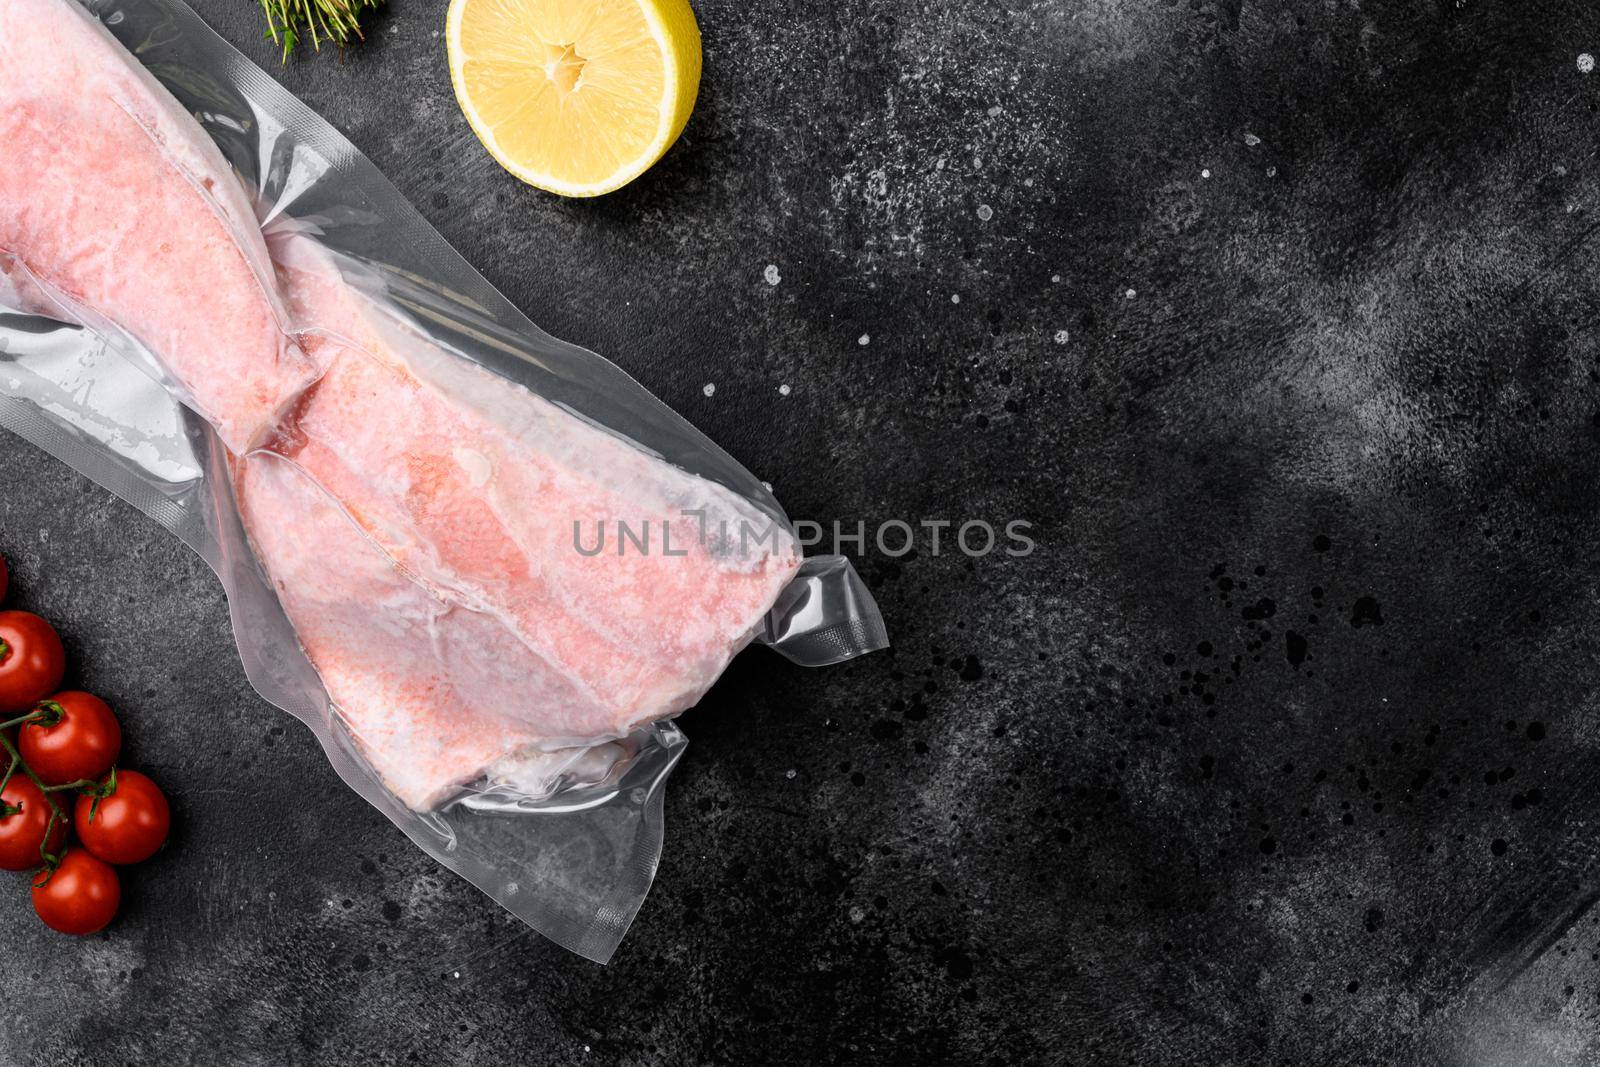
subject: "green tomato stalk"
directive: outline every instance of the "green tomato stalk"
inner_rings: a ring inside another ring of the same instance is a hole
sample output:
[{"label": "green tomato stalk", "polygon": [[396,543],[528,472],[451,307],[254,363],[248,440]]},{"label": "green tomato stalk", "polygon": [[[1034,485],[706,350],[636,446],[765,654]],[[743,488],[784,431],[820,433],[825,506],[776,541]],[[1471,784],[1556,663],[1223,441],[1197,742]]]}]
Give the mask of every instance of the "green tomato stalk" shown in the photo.
[{"label": "green tomato stalk", "polygon": [[282,57],[284,63],[303,36],[309,36],[313,49],[320,50],[322,41],[329,41],[342,48],[353,40],[364,39],[359,23],[362,14],[380,6],[385,0],[260,0],[268,25],[266,36],[282,47]]}]

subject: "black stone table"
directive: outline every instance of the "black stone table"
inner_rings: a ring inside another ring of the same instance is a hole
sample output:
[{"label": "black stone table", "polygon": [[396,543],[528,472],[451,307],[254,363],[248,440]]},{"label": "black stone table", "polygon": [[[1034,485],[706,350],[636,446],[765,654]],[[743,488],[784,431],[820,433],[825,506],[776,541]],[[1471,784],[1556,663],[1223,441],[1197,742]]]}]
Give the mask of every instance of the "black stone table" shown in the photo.
[{"label": "black stone table", "polygon": [[655,889],[610,968],[547,944],[424,856],[335,778],[307,730],[251,693],[236,659],[220,587],[199,561],[128,508],[13,438],[0,438],[0,547],[15,561],[19,601],[61,624],[79,680],[126,716],[130,758],[172,789],[178,828],[171,848],[132,878],[123,915],[103,937],[66,941],[35,923],[21,887],[0,894],[0,1063],[13,1064],[1405,1063],[1566,1065],[1600,1058],[1600,664],[1600,73],[1600,24],[1581,3],[991,3],[974,0],[699,0],[707,73],[685,140],[638,183],[598,202],[565,202],[519,185],[481,152],[453,101],[443,53],[444,0],[393,0],[360,49],[277,65],[251,2],[203,0],[205,17],[357,142],[451,241],[548,330],[609,355],[774,485],[793,515],[819,521],[1029,520],[1034,553],[860,555],[896,639],[894,651],[817,673],[751,650],[683,724],[694,741],[669,790],[667,844]]}]

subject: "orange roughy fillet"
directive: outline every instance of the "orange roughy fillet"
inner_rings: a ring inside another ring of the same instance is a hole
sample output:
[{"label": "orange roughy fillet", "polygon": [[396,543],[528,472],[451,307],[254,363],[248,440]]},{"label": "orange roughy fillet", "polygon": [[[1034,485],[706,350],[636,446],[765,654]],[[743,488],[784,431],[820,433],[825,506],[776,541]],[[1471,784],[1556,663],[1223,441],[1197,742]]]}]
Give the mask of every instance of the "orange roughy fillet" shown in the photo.
[{"label": "orange roughy fillet", "polygon": [[171,96],[107,31],[72,0],[0,0],[0,259],[16,264],[86,324],[121,329],[151,353],[191,407],[213,424],[228,448],[240,451],[270,426],[279,410],[314,377],[315,368],[281,333],[270,264],[256,218],[236,177],[211,140]]}]

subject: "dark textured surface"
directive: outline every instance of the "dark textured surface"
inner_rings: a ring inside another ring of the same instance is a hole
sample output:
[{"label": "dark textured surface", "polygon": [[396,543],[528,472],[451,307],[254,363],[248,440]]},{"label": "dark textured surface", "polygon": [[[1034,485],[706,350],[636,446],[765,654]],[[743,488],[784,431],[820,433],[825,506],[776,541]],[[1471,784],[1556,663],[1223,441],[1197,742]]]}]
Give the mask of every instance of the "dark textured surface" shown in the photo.
[{"label": "dark textured surface", "polygon": [[363,49],[275,66],[246,0],[205,0],[203,14],[351,137],[482,271],[548,330],[610,355],[776,487],[792,514],[818,519],[1027,518],[1039,527],[1032,557],[861,559],[892,625],[895,651],[821,673],[748,652],[685,725],[694,741],[669,793],[667,845],[655,890],[612,966],[601,969],[545,943],[420,853],[336,779],[306,730],[252,695],[236,662],[219,585],[186,550],[62,466],[6,437],[0,542],[16,564],[19,600],[62,624],[80,681],[123,709],[133,761],[171,787],[179,824],[173,847],[135,876],[123,915],[104,938],[67,942],[34,923],[21,889],[0,896],[6,1064],[970,1062],[1568,1064],[1600,1059],[1600,795],[1592,768],[1600,743],[1600,491],[1596,116],[1600,76],[1580,73],[1578,53],[1600,45],[1590,6],[1573,3],[1035,4],[701,0],[708,73],[686,139],[634,187],[595,203],[566,203],[517,185],[481,152],[455,107],[444,62],[442,0],[395,0]]}]

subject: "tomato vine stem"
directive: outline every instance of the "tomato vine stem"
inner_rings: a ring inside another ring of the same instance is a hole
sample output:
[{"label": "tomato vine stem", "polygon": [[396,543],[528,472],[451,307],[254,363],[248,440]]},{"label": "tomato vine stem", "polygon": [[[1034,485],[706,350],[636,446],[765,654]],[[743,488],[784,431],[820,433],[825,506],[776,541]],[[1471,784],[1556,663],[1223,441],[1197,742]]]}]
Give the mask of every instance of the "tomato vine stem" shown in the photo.
[{"label": "tomato vine stem", "polygon": [[100,784],[91,779],[79,779],[72,782],[42,787],[45,793],[50,793],[75,789],[86,789],[96,787]]},{"label": "tomato vine stem", "polygon": [[40,721],[44,718],[44,713],[39,706],[26,714],[1,723],[0,730],[7,729]]}]

